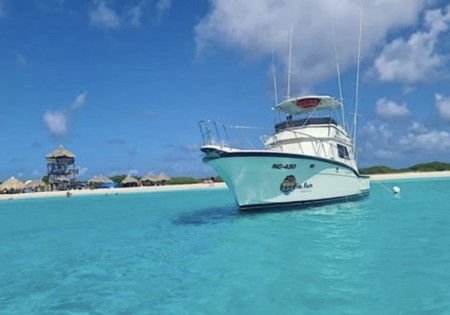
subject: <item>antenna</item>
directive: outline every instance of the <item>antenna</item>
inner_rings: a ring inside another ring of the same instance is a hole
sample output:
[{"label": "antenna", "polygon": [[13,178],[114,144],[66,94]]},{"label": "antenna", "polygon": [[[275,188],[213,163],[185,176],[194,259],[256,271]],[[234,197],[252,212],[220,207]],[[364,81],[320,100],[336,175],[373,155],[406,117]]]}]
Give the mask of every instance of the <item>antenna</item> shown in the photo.
[{"label": "antenna", "polygon": [[272,64],[273,80],[274,88],[275,104],[278,104],[278,96],[277,87],[276,75],[275,66],[274,57],[273,48],[272,50]]},{"label": "antenna", "polygon": [[[339,96],[341,104],[343,105],[343,97],[341,81],[340,71],[338,55],[336,42],[335,37],[334,28],[332,28],[332,38],[334,46],[335,56],[336,61],[336,65],[338,80]],[[342,121],[344,127],[346,126],[345,121],[344,109],[342,105],[341,109]]]},{"label": "antenna", "polygon": [[363,8],[361,8],[360,18],[359,37],[358,48],[357,65],[356,84],[355,105],[355,109],[353,123],[353,153],[356,160],[356,146],[357,124],[357,115],[358,109],[359,87],[359,74],[360,70],[361,52],[361,44],[362,30]]},{"label": "antenna", "polygon": [[290,34],[290,38],[289,53],[288,68],[287,75],[288,73],[287,88],[287,99],[291,98],[290,97],[291,83],[291,73],[292,75],[291,68],[292,50],[292,39],[293,27],[291,24]]}]

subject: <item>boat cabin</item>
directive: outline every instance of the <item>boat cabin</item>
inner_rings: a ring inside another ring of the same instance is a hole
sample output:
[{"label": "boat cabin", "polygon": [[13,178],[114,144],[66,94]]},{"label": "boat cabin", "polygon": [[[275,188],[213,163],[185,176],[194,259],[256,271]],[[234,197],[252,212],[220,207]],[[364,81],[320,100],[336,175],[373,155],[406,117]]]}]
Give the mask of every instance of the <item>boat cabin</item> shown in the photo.
[{"label": "boat cabin", "polygon": [[346,164],[354,164],[351,160],[353,155],[351,141],[349,135],[340,121],[343,121],[342,114],[343,105],[332,97],[326,96],[308,96],[304,97],[288,99],[276,105],[274,109],[282,113],[286,114],[286,118],[281,122],[275,124],[275,133],[270,136],[264,137],[263,141],[266,149],[308,155],[336,160]]},{"label": "boat cabin", "polygon": [[336,120],[331,117],[310,117],[296,120],[292,120],[292,116],[288,116],[286,121],[279,123],[275,125],[275,131],[278,132],[282,131],[286,129],[297,127],[302,127],[310,125],[333,125],[338,126],[338,124]]}]

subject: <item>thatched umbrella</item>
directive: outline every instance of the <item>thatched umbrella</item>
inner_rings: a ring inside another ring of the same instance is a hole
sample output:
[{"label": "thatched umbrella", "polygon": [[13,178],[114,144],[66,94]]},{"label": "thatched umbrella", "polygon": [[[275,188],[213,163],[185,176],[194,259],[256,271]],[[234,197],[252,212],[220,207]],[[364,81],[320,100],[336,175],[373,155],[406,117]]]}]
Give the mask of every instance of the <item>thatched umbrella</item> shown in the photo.
[{"label": "thatched umbrella", "polygon": [[105,176],[101,175],[97,175],[92,178],[93,179],[88,180],[88,183],[91,184],[96,184],[109,183],[113,183],[113,181]]},{"label": "thatched umbrella", "polygon": [[171,181],[171,178],[164,173],[162,171],[158,176],[158,180],[161,182],[167,182]]},{"label": "thatched umbrella", "polygon": [[25,183],[25,188],[32,189],[30,190],[37,191],[41,191],[45,189],[46,185],[42,180],[38,179],[34,180],[30,180],[26,182]]},{"label": "thatched umbrella", "polygon": [[20,191],[24,189],[25,187],[24,183],[14,177],[12,177],[4,181],[0,186],[0,191]]},{"label": "thatched umbrella", "polygon": [[147,186],[149,185],[153,185],[157,183],[159,181],[158,177],[154,175],[149,173],[141,178],[141,183]]},{"label": "thatched umbrella", "polygon": [[131,187],[132,186],[137,186],[139,185],[139,181],[135,178],[130,175],[127,175],[121,182],[122,185],[125,186]]}]

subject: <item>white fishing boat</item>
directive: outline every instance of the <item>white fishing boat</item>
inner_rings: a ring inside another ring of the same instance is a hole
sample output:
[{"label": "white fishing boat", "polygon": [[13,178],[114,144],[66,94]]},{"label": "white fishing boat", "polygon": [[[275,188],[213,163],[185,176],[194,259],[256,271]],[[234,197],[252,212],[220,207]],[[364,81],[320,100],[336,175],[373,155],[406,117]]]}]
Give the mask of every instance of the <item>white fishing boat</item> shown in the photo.
[{"label": "white fishing boat", "polygon": [[199,122],[204,144],[201,149],[204,154],[203,161],[215,169],[233,194],[239,207],[243,209],[290,205],[344,201],[363,197],[369,193],[370,185],[369,178],[360,174],[358,170],[354,152],[355,150],[353,142],[343,123],[343,105],[334,98],[327,96],[308,96],[288,99],[276,105],[273,109],[279,114],[285,114],[283,121],[276,123],[273,135],[262,137],[263,149],[242,149],[230,146],[229,130],[232,126],[226,126],[210,121]]},{"label": "white fishing boat", "polygon": [[[292,27],[290,36],[287,99],[275,105],[276,117],[281,118],[271,135],[262,137],[262,149],[250,149],[240,148],[231,144],[230,127],[210,121],[199,122],[203,140],[201,150],[204,154],[203,161],[215,169],[233,194],[238,205],[242,209],[269,207],[284,205],[297,205],[343,201],[356,199],[369,195],[370,185],[369,177],[360,174],[356,162],[356,148],[359,72],[361,50],[362,16],[361,10],[356,84],[355,110],[353,118],[353,139],[346,127],[343,103],[332,97],[316,95],[290,98],[291,53],[292,47]],[[340,98],[342,101],[342,95],[339,66],[337,62]],[[274,73],[275,100],[277,100],[276,78]],[[336,61],[337,61],[337,50],[335,45]]]}]

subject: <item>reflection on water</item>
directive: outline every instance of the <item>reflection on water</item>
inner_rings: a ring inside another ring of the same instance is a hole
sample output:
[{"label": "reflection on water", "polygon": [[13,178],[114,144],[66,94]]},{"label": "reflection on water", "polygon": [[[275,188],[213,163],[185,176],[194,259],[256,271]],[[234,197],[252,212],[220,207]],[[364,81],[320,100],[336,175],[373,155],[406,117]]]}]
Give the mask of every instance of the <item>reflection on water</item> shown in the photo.
[{"label": "reflection on water", "polygon": [[356,201],[340,201],[325,203],[320,202],[314,203],[310,203],[298,205],[286,205],[270,206],[266,206],[262,208],[252,208],[239,211],[243,214],[249,215],[265,213],[292,212],[296,212],[300,211],[309,213],[309,212],[317,214],[320,213],[325,214],[329,214],[330,210],[334,215],[337,211],[357,208],[368,198],[364,198]]},{"label": "reflection on water", "polygon": [[239,218],[244,218],[255,217],[274,214],[279,215],[296,215],[300,214],[307,215],[334,215],[339,212],[344,211],[352,211],[354,214],[363,207],[364,202],[358,201],[349,202],[336,203],[325,205],[317,203],[318,204],[297,205],[269,207],[242,210],[235,206],[220,207],[208,208],[178,215],[172,220],[172,224],[177,225],[208,225],[226,222],[231,222]]},{"label": "reflection on water", "polygon": [[175,219],[171,220],[174,225],[207,225],[216,224],[224,222],[229,222],[237,218],[240,214],[238,209],[234,207],[219,207],[215,208],[209,208],[195,211],[184,214],[178,215]]}]

